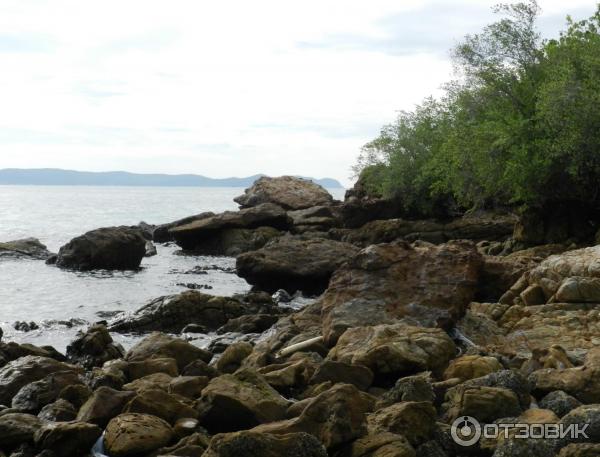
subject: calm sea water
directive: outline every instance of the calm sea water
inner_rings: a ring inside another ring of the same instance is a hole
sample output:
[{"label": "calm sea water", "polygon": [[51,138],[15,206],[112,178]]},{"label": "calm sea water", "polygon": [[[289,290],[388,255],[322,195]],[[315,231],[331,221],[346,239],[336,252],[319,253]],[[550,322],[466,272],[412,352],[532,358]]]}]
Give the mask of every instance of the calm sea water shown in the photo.
[{"label": "calm sea water", "polygon": [[[68,327],[55,321],[78,319],[93,322],[100,320],[99,313],[110,311],[133,311],[153,298],[186,290],[180,283],[205,284],[213,288],[206,293],[228,295],[248,291],[249,285],[234,274],[214,269],[207,275],[184,274],[197,266],[217,266],[225,269],[235,266],[235,259],[201,256],[176,256],[177,246],[157,245],[158,256],[143,259],[141,271],[135,272],[106,272],[76,273],[45,265],[44,261],[22,260],[0,260],[0,327],[4,330],[4,341],[30,342],[38,345],[51,344],[61,351],[82,326]],[[160,224],[205,211],[219,212],[238,209],[232,199],[243,192],[242,188],[101,187],[42,186],[0,186],[0,242],[27,237],[38,237],[53,253],[72,238],[94,228],[118,225],[134,225],[142,221],[154,224]],[[36,321],[42,328],[29,332],[16,331],[13,326],[14,321]],[[113,335],[126,346],[131,345],[135,337]],[[331,189],[335,198],[343,198],[343,189]]]}]

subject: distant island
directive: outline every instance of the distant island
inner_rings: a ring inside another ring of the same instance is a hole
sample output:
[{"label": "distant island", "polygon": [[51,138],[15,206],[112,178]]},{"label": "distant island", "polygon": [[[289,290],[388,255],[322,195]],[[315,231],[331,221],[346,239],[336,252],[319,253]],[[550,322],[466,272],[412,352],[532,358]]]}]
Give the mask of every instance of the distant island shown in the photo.
[{"label": "distant island", "polygon": [[[60,185],[83,186],[153,186],[174,187],[178,186],[185,187],[249,187],[259,178],[266,175],[256,175],[240,178],[235,177],[227,178],[211,178],[200,175],[190,174],[171,175],[167,174],[141,174],[122,171],[98,172],[87,172],[57,169],[13,169],[0,169],[0,185]],[[327,188],[340,188],[344,187],[336,180],[331,178],[316,179],[312,178],[306,178]]]}]

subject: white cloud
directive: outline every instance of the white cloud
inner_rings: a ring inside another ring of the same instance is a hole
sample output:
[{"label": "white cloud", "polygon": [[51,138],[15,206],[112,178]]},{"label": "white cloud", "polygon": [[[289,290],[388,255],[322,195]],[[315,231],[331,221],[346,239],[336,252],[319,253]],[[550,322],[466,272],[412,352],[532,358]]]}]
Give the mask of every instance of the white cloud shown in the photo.
[{"label": "white cloud", "polygon": [[[360,146],[377,134],[380,126],[393,119],[398,109],[409,109],[450,77],[450,64],[444,51],[465,33],[476,31],[490,19],[485,10],[495,1],[455,1],[453,14],[438,1],[394,1],[382,0],[276,1],[272,0],[204,2],[190,0],[156,1],[4,0],[0,6],[0,149],[0,167],[57,167],[90,170],[124,169],[141,172],[196,173],[219,177],[260,173],[330,176],[346,181]],[[544,25],[548,30],[558,26],[556,18],[583,7],[592,12],[589,1],[541,1],[546,14]]]}]

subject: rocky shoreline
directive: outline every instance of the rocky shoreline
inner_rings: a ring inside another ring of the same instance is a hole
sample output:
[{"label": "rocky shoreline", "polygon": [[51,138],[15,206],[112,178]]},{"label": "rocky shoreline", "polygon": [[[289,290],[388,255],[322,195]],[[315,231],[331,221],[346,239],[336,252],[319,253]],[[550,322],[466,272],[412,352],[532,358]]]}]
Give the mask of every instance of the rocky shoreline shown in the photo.
[{"label": "rocky shoreline", "polygon": [[[301,457],[464,457],[469,456],[586,457],[600,454],[600,245],[570,235],[531,242],[531,223],[511,214],[474,213],[445,221],[400,219],[392,201],[368,199],[356,186],[342,203],[334,201],[321,186],[296,178],[262,178],[236,200],[242,206],[238,212],[203,213],[161,226],[111,227],[94,230],[72,240],[54,256],[33,238],[0,244],[0,257],[35,258],[68,270],[137,269],[144,255],[152,255],[152,243],[176,242],[185,253],[236,256],[236,273],[255,287],[249,293],[226,298],[193,290],[154,299],[134,313],[116,315],[81,332],[62,355],[52,347],[0,342],[0,456],[78,456]],[[467,448],[452,438],[452,424],[468,416],[484,424],[539,424],[586,425],[587,438],[520,439],[513,431],[496,439],[483,438]],[[144,334],[143,339],[126,351],[112,339],[111,332]],[[218,340],[207,348],[199,348],[188,335],[210,333],[235,336]],[[296,311],[285,304],[295,292],[315,296],[305,308]]]}]

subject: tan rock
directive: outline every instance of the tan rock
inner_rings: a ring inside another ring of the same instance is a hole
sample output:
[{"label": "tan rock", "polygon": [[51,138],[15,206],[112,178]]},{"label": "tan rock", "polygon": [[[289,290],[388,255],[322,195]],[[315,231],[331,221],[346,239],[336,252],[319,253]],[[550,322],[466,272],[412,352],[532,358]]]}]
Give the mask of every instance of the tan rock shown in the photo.
[{"label": "tan rock", "polygon": [[127,352],[126,356],[126,360],[130,362],[138,361],[153,358],[174,358],[177,362],[179,370],[183,370],[187,365],[197,359],[207,362],[212,358],[212,354],[189,343],[181,339],[157,332],[155,332],[146,337]]},{"label": "tan rock", "polygon": [[227,347],[227,348],[216,362],[216,368],[223,373],[233,373],[240,367],[244,359],[252,353],[253,347],[249,342],[237,342]]},{"label": "tan rock", "polygon": [[111,457],[126,457],[148,453],[167,445],[173,439],[173,431],[167,422],[155,416],[144,414],[122,414],[112,419],[106,427],[104,441],[105,447]]},{"label": "tan rock", "polygon": [[370,435],[360,438],[353,442],[349,449],[345,450],[342,455],[344,457],[416,457],[416,452],[406,438],[400,435],[386,432],[374,435]]},{"label": "tan rock", "polygon": [[71,457],[77,455],[86,455],[102,433],[102,429],[96,425],[82,422],[62,422],[60,423],[47,423],[37,430],[35,436],[35,442],[39,449],[49,450],[59,457]]},{"label": "tan rock", "polygon": [[388,432],[405,436],[413,446],[417,446],[433,438],[433,436],[436,426],[436,419],[437,413],[432,403],[426,402],[400,402],[387,407],[368,415],[368,429],[370,435],[375,435],[379,433]]},{"label": "tan rock", "polygon": [[145,360],[128,362],[128,372],[130,380],[134,380],[156,373],[164,373],[174,377],[178,375],[177,361],[173,358],[157,358]]},{"label": "tan rock", "polygon": [[156,389],[153,390],[149,389],[139,393],[129,401],[123,412],[134,413],[140,413],[153,415],[173,424],[179,419],[186,418],[198,418],[198,412],[190,406],[179,400],[179,397],[167,393],[162,390]]},{"label": "tan rock", "polygon": [[77,416],[78,421],[96,424],[101,427],[105,427],[108,422],[114,417],[121,413],[126,403],[136,395],[132,392],[126,391],[119,391],[103,386],[94,391],[90,398],[86,401],[80,409]]},{"label": "tan rock", "polygon": [[446,394],[444,409],[446,410],[446,417],[450,423],[460,416],[471,416],[483,423],[490,423],[497,419],[505,417],[518,416],[521,412],[521,408],[518,397],[513,391],[503,388],[498,387],[476,386],[460,385],[449,390]]}]

